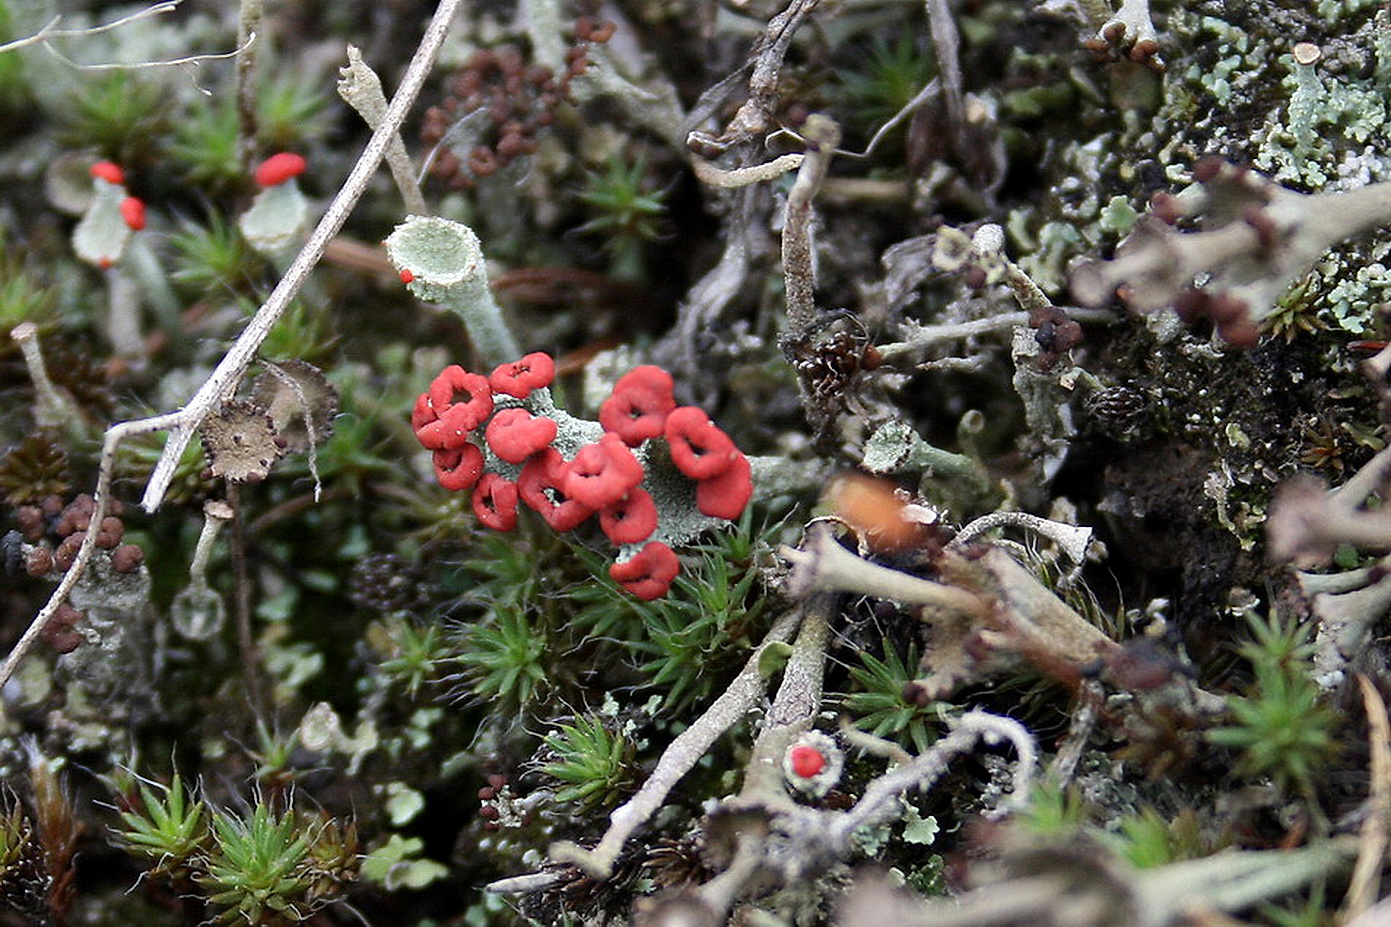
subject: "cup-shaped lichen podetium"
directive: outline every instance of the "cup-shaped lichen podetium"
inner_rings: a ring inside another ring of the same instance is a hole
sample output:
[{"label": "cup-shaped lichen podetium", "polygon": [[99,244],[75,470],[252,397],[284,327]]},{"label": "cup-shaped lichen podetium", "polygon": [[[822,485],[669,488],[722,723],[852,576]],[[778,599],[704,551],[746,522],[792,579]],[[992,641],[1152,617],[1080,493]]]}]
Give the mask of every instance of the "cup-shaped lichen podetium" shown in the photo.
[{"label": "cup-shaped lichen podetium", "polygon": [[239,219],[239,228],[251,247],[283,268],[288,267],[302,243],[309,220],[309,202],[292,177],[286,181],[263,188],[257,195],[251,206]]},{"label": "cup-shaped lichen podetium", "polygon": [[462,320],[484,365],[496,365],[517,358],[521,352],[505,322],[489,288],[484,258],[478,238],[470,228],[454,221],[437,217],[410,216],[385,240],[389,257],[414,295],[426,301],[441,304],[457,314]]}]

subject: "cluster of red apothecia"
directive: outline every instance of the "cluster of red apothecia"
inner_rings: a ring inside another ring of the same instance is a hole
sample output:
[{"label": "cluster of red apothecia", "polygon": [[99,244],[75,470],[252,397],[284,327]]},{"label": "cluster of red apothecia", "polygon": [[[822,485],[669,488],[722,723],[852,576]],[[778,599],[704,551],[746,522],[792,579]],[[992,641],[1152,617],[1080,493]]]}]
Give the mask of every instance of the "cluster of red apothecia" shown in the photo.
[{"label": "cluster of red apothecia", "polygon": [[536,132],[552,123],[557,106],[571,101],[570,81],[587,70],[590,44],[607,42],[615,30],[614,24],[581,17],[574,26],[575,42],[566,52],[566,70],[557,75],[548,67],[526,64],[522,51],[510,45],[476,51],[461,70],[449,81],[449,94],[442,104],[426,109],[421,134],[423,142],[433,147],[446,138],[452,127],[474,113],[486,113],[488,125],[463,162],[447,145],[440,149],[430,171],[456,188],[470,187],[476,177],[488,176],[520,157],[537,151]]},{"label": "cluster of red apothecia", "polygon": [[[446,368],[416,400],[411,423],[422,446],[432,451],[435,474],[441,485],[453,491],[473,489],[472,506],[481,523],[500,532],[515,528],[519,500],[536,511],[555,531],[571,531],[597,513],[602,532],[616,545],[638,545],[656,532],[661,515],[652,494],[641,486],[648,474],[631,449],[650,441],[663,441],[674,467],[695,485],[695,506],[703,516],[731,520],[738,518],[753,494],[750,461],[700,408],[675,405],[671,375],[657,366],[639,366],[620,379],[598,413],[603,436],[579,449],[569,461],[552,445],[558,434],[557,422],[513,403],[551,384],[555,363],[540,351],[499,367],[488,376],[468,372],[456,364]],[[630,558],[609,568],[611,577],[636,596],[648,601],[664,595],[680,569],[677,556],[666,544],[651,540]],[[486,469],[483,449],[470,438],[480,429],[486,446],[500,460],[521,468],[515,481]]]},{"label": "cluster of red apothecia", "polygon": [[[24,568],[27,574],[36,578],[50,577],[54,572],[66,572],[72,565],[85,538],[95,504],[92,495],[82,494],[66,504],[57,496],[49,496],[37,504],[20,506],[15,512],[21,538],[29,545],[24,556]],[[118,500],[110,500],[108,513],[101,521],[96,540],[97,549],[108,553],[112,569],[123,574],[138,571],[144,559],[143,549],[133,544],[123,544],[124,526],[120,518],[122,507]],[[83,616],[80,611],[65,603],[52,614],[41,634],[59,653],[69,653],[81,643],[82,637],[74,627]]]}]

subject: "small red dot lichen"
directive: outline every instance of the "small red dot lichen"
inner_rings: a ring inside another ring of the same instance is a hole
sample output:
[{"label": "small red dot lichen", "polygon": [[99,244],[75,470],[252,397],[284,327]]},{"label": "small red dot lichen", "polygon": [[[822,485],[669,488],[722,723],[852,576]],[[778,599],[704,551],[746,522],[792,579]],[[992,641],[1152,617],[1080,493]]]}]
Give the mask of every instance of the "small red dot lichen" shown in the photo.
[{"label": "small red dot lichen", "polygon": [[114,185],[120,186],[124,185],[124,172],[119,166],[110,161],[98,161],[90,167],[89,172],[92,177],[98,178]]},{"label": "small red dot lichen", "polygon": [[789,760],[792,771],[801,778],[813,778],[825,768],[826,761],[822,753],[813,746],[802,744],[792,747],[789,753]]},{"label": "small red dot lichen", "polygon": [[554,378],[554,363],[550,356],[540,352],[536,352],[527,355],[518,361],[500,365],[492,373],[488,379],[493,390],[515,398],[526,398],[532,390],[548,387]]},{"label": "small red dot lichen", "polygon": [[610,541],[616,544],[634,544],[646,539],[657,529],[659,514],[651,495],[641,488],[634,487],[622,498],[600,510],[599,515],[601,528]]},{"label": "small red dot lichen", "polygon": [[519,496],[516,484],[495,473],[484,473],[480,479],[474,491],[472,499],[472,507],[480,522],[491,529],[502,532],[511,531],[516,525]]},{"label": "small red dot lichen", "polygon": [[281,152],[266,159],[257,169],[254,175],[254,179],[257,185],[264,188],[277,186],[303,174],[307,166],[305,158],[295,153]]},{"label": "small red dot lichen", "polygon": [[530,458],[521,470],[517,483],[520,498],[543,518],[552,529],[561,532],[572,530],[577,527],[593,513],[593,509],[580,501],[570,497],[564,492],[570,465],[554,447],[547,447]]},{"label": "small red dot lichen", "polygon": [[133,196],[128,196],[123,199],[119,206],[119,211],[126,225],[134,231],[144,230],[146,223],[146,212],[145,205],[141,199]]},{"label": "small red dot lichen", "polygon": [[567,474],[564,487],[566,493],[593,509],[597,510],[617,502],[641,482],[645,474],[642,466],[619,436],[606,432],[598,443],[586,445],[577,452]]},{"label": "small red dot lichen", "polygon": [[711,517],[733,520],[740,516],[752,495],[752,476],[751,467],[746,456],[736,450],[728,468],[723,473],[698,483],[696,497],[697,507],[701,513]]},{"label": "small red dot lichen", "polygon": [[476,445],[465,443],[461,447],[436,450],[433,455],[433,463],[436,476],[441,486],[452,491],[456,491],[472,488],[481,477],[484,463],[482,453]]},{"label": "small red dot lichen", "polygon": [[488,447],[501,459],[512,464],[521,465],[531,456],[551,444],[557,433],[557,424],[551,419],[532,415],[523,408],[510,408],[499,411],[487,424],[485,435]]},{"label": "small red dot lichen", "polygon": [[672,460],[684,474],[696,480],[706,480],[720,475],[729,469],[737,452],[733,442],[724,432],[711,422],[707,414],[697,407],[685,406],[672,410],[665,420],[664,433],[671,450]]}]

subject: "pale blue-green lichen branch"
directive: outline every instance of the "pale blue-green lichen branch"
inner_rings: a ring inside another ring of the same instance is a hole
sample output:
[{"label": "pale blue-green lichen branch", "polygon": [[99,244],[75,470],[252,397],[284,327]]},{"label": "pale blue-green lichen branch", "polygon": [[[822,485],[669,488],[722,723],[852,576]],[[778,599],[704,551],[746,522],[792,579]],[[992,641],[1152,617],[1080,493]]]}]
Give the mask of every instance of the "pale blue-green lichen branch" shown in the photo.
[{"label": "pale blue-green lichen branch", "polygon": [[521,351],[490,289],[483,252],[476,234],[467,226],[444,218],[411,216],[386,239],[389,258],[403,274],[412,293],[423,300],[444,306],[461,319],[483,363],[490,367],[520,358]]}]

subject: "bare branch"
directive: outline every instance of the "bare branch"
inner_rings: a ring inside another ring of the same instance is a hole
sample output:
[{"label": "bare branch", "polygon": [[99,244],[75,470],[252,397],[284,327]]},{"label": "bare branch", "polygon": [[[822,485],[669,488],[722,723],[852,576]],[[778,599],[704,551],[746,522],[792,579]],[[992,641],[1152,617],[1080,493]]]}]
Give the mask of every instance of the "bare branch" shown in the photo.
[{"label": "bare branch", "polygon": [[49,40],[57,38],[90,36],[100,34],[149,17],[173,11],[183,0],[165,0],[165,1],[102,25],[76,29],[57,29],[58,24],[62,21],[62,15],[55,16],[35,34],[0,45],[0,54],[36,44],[46,44]]}]

